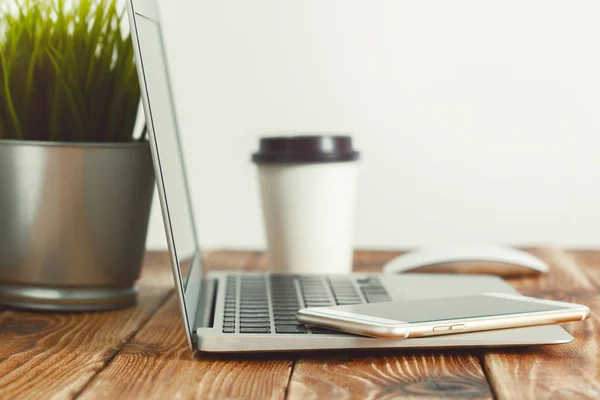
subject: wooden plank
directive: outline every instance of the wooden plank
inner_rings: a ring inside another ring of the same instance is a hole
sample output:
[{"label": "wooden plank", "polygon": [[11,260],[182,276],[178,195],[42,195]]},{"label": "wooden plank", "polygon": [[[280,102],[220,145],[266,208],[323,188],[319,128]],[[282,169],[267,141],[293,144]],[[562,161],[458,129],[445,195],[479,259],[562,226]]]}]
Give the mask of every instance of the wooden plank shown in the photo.
[{"label": "wooden plank", "polygon": [[[147,399],[196,398],[210,399],[233,398],[279,399],[284,398],[292,366],[292,360],[276,360],[244,359],[240,357],[208,356],[203,354],[198,358],[194,357],[185,340],[177,298],[173,296],[168,302],[130,342],[126,344],[109,365],[92,382],[81,395],[82,399],[95,399],[99,398],[114,399],[143,398]],[[216,252],[207,264],[210,269],[226,269],[255,268],[259,262],[255,253]]]},{"label": "wooden plank", "polygon": [[[360,251],[356,251],[354,255],[354,272],[381,272],[382,265],[403,253],[392,251],[366,251],[362,250]],[[267,257],[263,252],[256,252],[251,254],[255,256],[254,260],[249,264],[248,269],[266,271],[269,269]],[[243,253],[237,257],[243,257]]]},{"label": "wooden plank", "polygon": [[527,251],[540,258],[549,264],[550,268],[550,273],[545,275],[538,275],[507,280],[523,294],[534,296],[552,296],[561,295],[563,296],[585,294],[584,293],[592,294],[596,293],[596,288],[588,276],[568,252],[556,247],[550,247],[546,248],[527,249]]},{"label": "wooden plank", "polygon": [[204,257],[205,263],[205,268],[207,271],[236,270],[242,269],[247,270],[252,270],[256,268],[257,259],[262,255],[261,253],[240,251],[215,251],[210,253],[210,257]]},{"label": "wooden plank", "polygon": [[577,398],[596,399],[600,398],[600,318],[600,295],[583,295],[559,297],[559,300],[576,302],[588,305],[592,310],[592,316],[588,321],[564,324],[565,328],[574,336],[574,341],[568,344],[536,347],[524,349],[489,352],[484,355],[484,362],[486,373],[498,399],[518,399]]},{"label": "wooden plank", "polygon": [[366,251],[355,251],[353,261],[354,271],[359,272],[381,272],[382,266],[388,262],[402,254],[402,252],[392,251]]},{"label": "wooden plank", "polygon": [[138,305],[128,309],[110,312],[86,313],[36,313],[7,310],[0,314],[0,391],[2,398],[70,398],[84,388],[88,383],[114,356],[123,344],[143,325],[165,300],[172,286],[169,270],[165,266],[160,256],[151,255],[138,286],[140,291]]},{"label": "wooden plank", "polygon": [[491,399],[492,395],[478,358],[467,354],[431,353],[422,354],[412,353],[404,355],[347,359],[317,359],[297,361],[290,383],[289,392],[289,399],[310,399],[325,398],[348,399],[376,399],[381,398],[426,399]]},{"label": "wooden plank", "polygon": [[574,259],[575,263],[583,269],[587,276],[597,289],[600,290],[600,251],[594,250],[575,250],[566,252]]},{"label": "wooden plank", "polygon": [[[355,252],[354,257],[354,271],[359,272],[381,272],[381,267],[387,262],[402,254],[401,252],[393,251],[370,251],[360,250]],[[248,264],[247,269],[252,270],[256,270],[267,271],[269,268],[267,257],[263,252],[228,252],[232,257],[243,258],[253,255],[253,260]],[[232,258],[229,262],[234,264],[237,262]],[[223,264],[222,269],[227,269],[227,264]]]},{"label": "wooden plank", "polygon": [[[548,276],[510,281],[521,292],[531,295],[586,304],[592,309],[592,317],[589,321],[571,323],[562,325],[574,336],[574,341],[568,344],[489,352],[483,354],[484,366],[494,392],[498,398],[504,399],[581,398],[600,398],[600,367],[598,363],[600,356],[600,324],[598,318],[600,311],[600,298],[597,287],[593,284],[590,269],[571,253],[557,248],[532,250],[532,252],[550,264],[551,270]],[[586,258],[589,262],[595,258]]]}]

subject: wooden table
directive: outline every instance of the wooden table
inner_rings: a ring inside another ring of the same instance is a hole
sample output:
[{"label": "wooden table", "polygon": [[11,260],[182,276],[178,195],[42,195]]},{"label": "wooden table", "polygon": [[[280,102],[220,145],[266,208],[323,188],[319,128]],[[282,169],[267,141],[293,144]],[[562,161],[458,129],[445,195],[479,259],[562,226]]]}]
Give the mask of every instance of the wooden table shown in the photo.
[{"label": "wooden table", "polygon": [[[75,314],[31,313],[6,310],[0,311],[0,399],[41,398],[121,399],[134,398],[183,399],[189,398],[288,399],[332,398],[337,399],[446,398],[487,399],[600,398],[600,251],[568,251],[556,248],[531,249],[553,267],[549,276],[510,281],[524,294],[584,303],[596,313],[587,322],[565,324],[565,328],[576,338],[571,344],[514,350],[428,351],[392,351],[383,353],[347,352],[328,356],[309,354],[264,355],[219,357],[202,355],[194,357],[186,345],[167,257],[162,253],[149,253],[139,286],[140,300],[137,307],[114,312]],[[265,261],[261,254],[245,252],[214,252],[207,257],[210,269],[264,269]],[[377,271],[383,263],[399,254],[395,252],[357,252],[355,259],[358,271]]]}]

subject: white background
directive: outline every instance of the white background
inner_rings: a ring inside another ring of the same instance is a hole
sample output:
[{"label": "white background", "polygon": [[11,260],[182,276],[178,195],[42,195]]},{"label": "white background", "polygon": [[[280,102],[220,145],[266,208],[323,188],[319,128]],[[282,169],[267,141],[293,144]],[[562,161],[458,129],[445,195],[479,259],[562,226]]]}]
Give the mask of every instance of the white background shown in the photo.
[{"label": "white background", "polygon": [[[360,248],[405,248],[418,245],[453,242],[525,244],[554,243],[579,247],[600,246],[600,2],[596,0],[407,0],[162,0],[165,37],[201,243],[208,247],[261,248],[265,247],[255,170],[249,159],[260,135],[285,132],[351,132],[362,157],[355,243]],[[156,197],[148,241],[149,248],[165,248],[165,240]]]}]

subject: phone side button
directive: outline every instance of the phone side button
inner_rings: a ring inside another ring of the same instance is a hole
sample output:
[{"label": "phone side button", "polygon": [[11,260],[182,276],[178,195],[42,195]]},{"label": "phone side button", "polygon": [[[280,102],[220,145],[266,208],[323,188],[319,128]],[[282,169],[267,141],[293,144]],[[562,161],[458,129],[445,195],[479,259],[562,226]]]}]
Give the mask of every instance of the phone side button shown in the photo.
[{"label": "phone side button", "polygon": [[465,325],[463,324],[460,324],[456,325],[452,325],[450,328],[451,330],[456,331],[465,330]]},{"label": "phone side button", "polygon": [[437,326],[433,328],[433,332],[437,332],[448,331],[450,330],[450,326]]}]

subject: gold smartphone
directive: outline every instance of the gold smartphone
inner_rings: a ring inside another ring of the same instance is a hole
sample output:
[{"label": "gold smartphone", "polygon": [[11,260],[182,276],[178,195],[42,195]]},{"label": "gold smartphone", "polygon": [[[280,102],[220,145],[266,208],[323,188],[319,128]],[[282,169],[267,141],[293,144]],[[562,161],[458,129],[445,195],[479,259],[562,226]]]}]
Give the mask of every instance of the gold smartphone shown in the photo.
[{"label": "gold smartphone", "polygon": [[590,316],[590,309],[583,305],[540,299],[518,295],[498,293],[486,293],[482,294],[454,297],[364,304],[344,306],[309,308],[300,310],[297,314],[298,322],[366,336],[398,339],[512,328],[584,320]]}]

